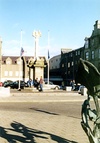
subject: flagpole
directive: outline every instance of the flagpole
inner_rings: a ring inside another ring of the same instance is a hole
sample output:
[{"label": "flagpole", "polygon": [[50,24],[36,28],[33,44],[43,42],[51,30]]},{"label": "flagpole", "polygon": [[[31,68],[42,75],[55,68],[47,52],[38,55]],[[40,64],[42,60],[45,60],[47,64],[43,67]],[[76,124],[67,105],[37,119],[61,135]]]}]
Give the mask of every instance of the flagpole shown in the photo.
[{"label": "flagpole", "polygon": [[[20,73],[22,73],[20,72],[21,71],[21,51],[20,51],[20,63],[19,63],[19,88],[18,89],[19,91],[21,91],[21,87],[20,87]],[[20,35],[21,36],[21,39],[20,39],[20,48],[22,48],[22,30],[21,30],[21,34]],[[20,49],[21,50],[21,49]]]},{"label": "flagpole", "polygon": [[49,57],[50,59],[49,54],[49,49],[50,45],[49,36],[49,29],[48,31],[48,85],[49,83]]}]

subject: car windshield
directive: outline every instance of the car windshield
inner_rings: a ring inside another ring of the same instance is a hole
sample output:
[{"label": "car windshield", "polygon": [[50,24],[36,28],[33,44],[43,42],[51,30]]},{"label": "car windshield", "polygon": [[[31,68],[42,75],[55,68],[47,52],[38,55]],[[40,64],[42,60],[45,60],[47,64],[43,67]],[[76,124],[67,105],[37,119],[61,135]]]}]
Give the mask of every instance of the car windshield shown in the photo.
[{"label": "car windshield", "polygon": [[[52,85],[53,85],[53,82],[50,82],[49,80],[49,84]],[[48,84],[47,80],[45,83],[46,84]]]}]

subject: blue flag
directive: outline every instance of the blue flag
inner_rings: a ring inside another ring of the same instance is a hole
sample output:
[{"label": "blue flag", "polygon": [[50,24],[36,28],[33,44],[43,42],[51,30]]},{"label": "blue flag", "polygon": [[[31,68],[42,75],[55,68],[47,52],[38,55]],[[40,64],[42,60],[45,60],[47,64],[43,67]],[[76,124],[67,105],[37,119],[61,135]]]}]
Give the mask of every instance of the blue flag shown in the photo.
[{"label": "blue flag", "polygon": [[50,59],[49,49],[48,52],[48,59]]},{"label": "blue flag", "polygon": [[22,57],[24,53],[24,50],[21,46],[21,50],[20,55]]}]

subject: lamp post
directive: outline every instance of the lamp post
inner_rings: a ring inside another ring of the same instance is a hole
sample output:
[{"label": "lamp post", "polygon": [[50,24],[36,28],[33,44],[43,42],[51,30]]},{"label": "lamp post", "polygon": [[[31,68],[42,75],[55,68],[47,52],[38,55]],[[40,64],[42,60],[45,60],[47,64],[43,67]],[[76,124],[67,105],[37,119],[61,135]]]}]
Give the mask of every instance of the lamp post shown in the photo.
[{"label": "lamp post", "polygon": [[49,83],[49,66],[50,68],[49,62],[50,58],[49,51],[50,43],[49,34],[49,30],[48,33],[48,85]]},{"label": "lamp post", "polygon": [[39,46],[38,45],[39,41],[39,37],[41,37],[41,32],[39,31],[34,31],[32,34],[32,35],[35,39],[35,56],[34,54],[35,61],[38,57],[38,50]]},{"label": "lamp post", "polygon": [[[18,91],[21,91],[21,85],[20,81],[21,75],[20,76],[21,70],[21,65],[22,67],[21,62],[21,56],[22,52],[21,54],[22,51],[20,51],[20,56],[19,69],[19,80]],[[20,43],[20,47],[22,50],[22,29],[21,31],[21,36]]]}]

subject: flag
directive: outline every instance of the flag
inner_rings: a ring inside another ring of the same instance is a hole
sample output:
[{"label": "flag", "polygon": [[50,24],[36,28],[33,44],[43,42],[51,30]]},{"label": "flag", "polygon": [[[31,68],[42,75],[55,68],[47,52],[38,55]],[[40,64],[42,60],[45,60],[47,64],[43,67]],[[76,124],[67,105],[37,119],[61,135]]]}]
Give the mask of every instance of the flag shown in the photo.
[{"label": "flag", "polygon": [[21,50],[20,55],[22,57],[24,53],[24,50],[21,46]]},{"label": "flag", "polygon": [[49,49],[48,52],[48,59],[50,59]]}]

